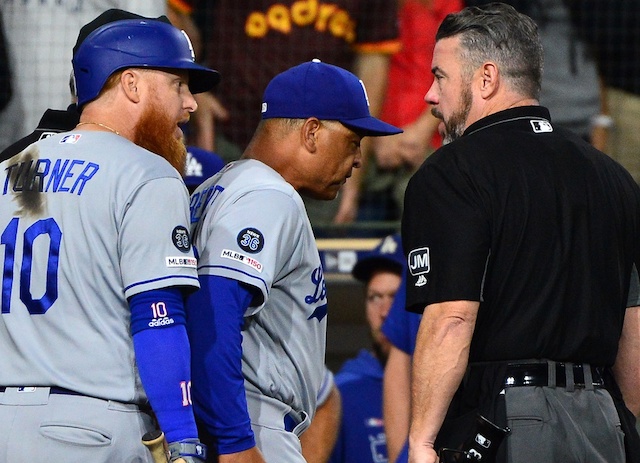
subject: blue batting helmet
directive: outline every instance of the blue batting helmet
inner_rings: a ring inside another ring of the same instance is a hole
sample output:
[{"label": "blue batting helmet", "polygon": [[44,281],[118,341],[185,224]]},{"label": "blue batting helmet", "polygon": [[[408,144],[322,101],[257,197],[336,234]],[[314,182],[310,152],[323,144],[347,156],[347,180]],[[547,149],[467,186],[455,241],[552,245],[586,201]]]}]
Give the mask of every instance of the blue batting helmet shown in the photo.
[{"label": "blue batting helmet", "polygon": [[105,24],[92,31],[79,45],[72,59],[79,107],[96,98],[111,75],[116,71],[132,67],[188,70],[189,76],[189,87],[192,93],[200,93],[211,89],[221,78],[216,71],[197,64],[191,43],[186,34],[170,24],[155,19],[126,19]]}]

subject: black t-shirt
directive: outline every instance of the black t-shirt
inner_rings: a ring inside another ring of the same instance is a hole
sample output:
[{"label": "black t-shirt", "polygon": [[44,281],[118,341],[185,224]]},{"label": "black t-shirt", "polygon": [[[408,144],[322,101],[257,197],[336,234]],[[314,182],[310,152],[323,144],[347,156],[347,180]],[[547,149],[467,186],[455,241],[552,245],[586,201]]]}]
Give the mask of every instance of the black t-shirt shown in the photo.
[{"label": "black t-shirt", "polygon": [[471,125],[460,139],[444,146],[428,158],[411,180],[406,191],[402,228],[404,249],[408,255],[407,308],[420,312],[427,304],[457,300],[480,301],[480,307],[470,355],[471,362],[540,358],[611,366],[615,358],[627,300],[632,264],[640,260],[640,190],[629,174],[615,161],[568,132],[552,126],[546,108],[534,106],[514,108],[491,115]]},{"label": "black t-shirt", "polygon": [[65,111],[60,110],[48,109],[43,115],[36,129],[30,134],[20,139],[0,152],[0,162],[10,158],[19,153],[31,144],[54,134],[71,130],[78,124],[80,115],[77,111],[75,104],[71,104]]}]

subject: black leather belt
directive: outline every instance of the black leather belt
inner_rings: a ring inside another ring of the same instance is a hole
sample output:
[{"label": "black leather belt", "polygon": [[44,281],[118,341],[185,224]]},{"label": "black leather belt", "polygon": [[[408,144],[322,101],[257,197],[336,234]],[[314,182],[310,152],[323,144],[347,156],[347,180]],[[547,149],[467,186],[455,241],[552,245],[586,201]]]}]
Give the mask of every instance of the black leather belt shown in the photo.
[{"label": "black leather belt", "polygon": [[[508,364],[505,382],[505,387],[540,386],[538,387],[553,386],[549,373],[550,364],[545,362],[539,363],[519,363],[516,362]],[[585,372],[582,364],[567,364],[554,361],[555,367],[551,363],[551,368],[555,370],[555,386],[560,387],[567,387],[567,378],[572,372],[573,376],[573,385],[577,388],[585,388]],[[587,365],[586,368],[590,369],[593,387],[604,387],[603,369]],[[569,365],[571,365],[571,369],[569,371]]]},{"label": "black leather belt", "polygon": [[[50,394],[73,395],[84,395],[64,388],[58,387],[49,387],[50,391],[49,390]],[[7,388],[17,388],[19,391],[22,390],[27,393],[31,388],[43,388],[48,386],[27,387],[23,386],[2,386],[0,389],[0,393],[5,392]]]}]

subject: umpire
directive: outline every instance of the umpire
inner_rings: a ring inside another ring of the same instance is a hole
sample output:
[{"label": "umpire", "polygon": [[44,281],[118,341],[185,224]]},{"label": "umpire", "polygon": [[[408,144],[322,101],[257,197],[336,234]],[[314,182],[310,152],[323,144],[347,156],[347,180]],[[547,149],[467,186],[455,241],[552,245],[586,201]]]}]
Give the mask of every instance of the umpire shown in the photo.
[{"label": "umpire", "polygon": [[[640,189],[624,168],[577,137],[555,126],[547,109],[538,105],[542,67],[542,50],[534,22],[507,5],[496,3],[448,15],[438,30],[432,65],[435,79],[425,98],[443,123],[450,142],[430,157],[413,177],[406,192],[402,226],[403,246],[408,256],[407,306],[410,310],[424,313],[419,331],[413,367],[412,421],[410,431],[410,462],[435,462],[440,448],[467,449],[467,458],[490,462],[497,442],[479,437],[472,429],[478,414],[511,431],[500,445],[495,459],[502,462],[638,462],[640,453],[633,415],[640,413],[640,316],[637,300],[628,301],[633,267],[640,264]],[[460,451],[441,451],[442,457],[460,458]]]}]

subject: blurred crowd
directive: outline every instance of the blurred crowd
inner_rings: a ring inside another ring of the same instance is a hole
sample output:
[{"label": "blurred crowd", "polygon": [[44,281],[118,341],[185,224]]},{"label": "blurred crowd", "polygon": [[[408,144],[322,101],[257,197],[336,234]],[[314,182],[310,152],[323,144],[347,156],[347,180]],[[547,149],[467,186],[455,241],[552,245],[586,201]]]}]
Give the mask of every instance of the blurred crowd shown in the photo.
[{"label": "blurred crowd", "polygon": [[[198,96],[199,109],[185,131],[189,145],[216,153],[226,162],[239,158],[259,120],[260,94],[270,79],[287,67],[315,58],[352,70],[366,85],[372,115],[405,129],[401,136],[364,141],[365,168],[356,170],[336,200],[328,203],[304,199],[313,226],[318,236],[379,236],[392,229],[402,215],[402,198],[409,176],[442,142],[436,120],[423,98],[432,81],[430,66],[436,28],[447,14],[469,5],[489,3],[483,0],[420,0],[376,1],[364,7],[358,1],[343,7],[317,0],[285,2],[237,2],[229,0],[157,0],[147,2],[121,1],[119,6],[151,14],[166,13],[174,24],[188,33],[198,60],[219,70],[224,78],[217,90]],[[509,0],[505,1],[533,18],[538,24],[545,52],[545,59],[541,104],[550,108],[555,123],[566,126],[624,165],[640,181],[639,132],[634,128],[640,112],[640,23],[637,2],[626,0],[611,2],[600,0]],[[70,49],[76,30],[98,12],[99,1],[95,8],[75,2],[24,2],[2,1],[1,13],[3,17],[0,76],[0,150],[32,131],[46,108],[63,109],[69,104]]]}]

